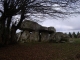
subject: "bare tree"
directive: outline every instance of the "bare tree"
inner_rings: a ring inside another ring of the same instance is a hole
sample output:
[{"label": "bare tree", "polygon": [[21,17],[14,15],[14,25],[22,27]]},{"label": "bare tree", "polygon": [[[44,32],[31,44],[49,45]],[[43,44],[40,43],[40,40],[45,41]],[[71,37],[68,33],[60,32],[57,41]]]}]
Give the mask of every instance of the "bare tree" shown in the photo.
[{"label": "bare tree", "polygon": [[[14,39],[15,37],[16,31],[20,26],[22,22],[25,18],[26,17],[27,18],[35,14],[36,17],[37,14],[48,15],[49,15],[53,17],[60,17],[60,18],[65,15],[67,15],[71,12],[67,9],[70,8],[74,7],[70,5],[73,3],[75,3],[79,0],[0,0],[0,11],[1,15],[0,20],[1,27],[2,29],[1,28],[2,32],[2,36],[3,44],[7,44],[9,40],[12,44],[13,41],[14,43],[16,39]],[[14,23],[12,23],[12,17],[16,15],[19,15],[17,14],[21,15],[20,19],[17,25],[16,26],[16,22]],[[58,8],[60,9],[57,9]]]}]

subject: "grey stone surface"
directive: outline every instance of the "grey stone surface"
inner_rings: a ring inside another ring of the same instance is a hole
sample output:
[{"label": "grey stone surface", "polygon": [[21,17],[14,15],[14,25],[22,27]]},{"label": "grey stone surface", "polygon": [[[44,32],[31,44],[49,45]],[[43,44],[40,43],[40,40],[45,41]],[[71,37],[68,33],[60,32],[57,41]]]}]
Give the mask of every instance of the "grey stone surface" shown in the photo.
[{"label": "grey stone surface", "polygon": [[54,38],[55,42],[59,42],[60,41],[62,36],[63,36],[63,33],[61,32],[56,32],[54,36]]},{"label": "grey stone surface", "polygon": [[55,32],[56,32],[56,29],[53,27],[48,27],[48,31]]},{"label": "grey stone surface", "polygon": [[41,26],[42,25],[40,25],[37,23],[32,21],[26,20],[22,22],[20,29],[24,30],[22,29],[34,30],[39,30]]},{"label": "grey stone surface", "polygon": [[41,31],[45,31],[43,32],[48,31],[48,27],[41,26],[39,30]]},{"label": "grey stone surface", "polygon": [[33,31],[30,35],[30,42],[38,42],[39,40],[39,32],[37,31]]},{"label": "grey stone surface", "polygon": [[69,40],[69,36],[68,35],[61,32],[56,32],[54,36],[54,41],[57,42],[68,42]]},{"label": "grey stone surface", "polygon": [[68,34],[63,34],[63,36],[61,40],[62,41],[69,42],[69,40],[70,38]]},{"label": "grey stone surface", "polygon": [[54,42],[53,41],[55,37],[54,38],[55,33],[51,33],[49,37],[50,42]]},{"label": "grey stone surface", "polygon": [[49,42],[49,33],[47,32],[42,32],[41,35],[41,42]]},{"label": "grey stone surface", "polygon": [[29,40],[30,36],[30,35],[29,31],[23,31],[22,35],[20,37],[20,42],[24,43],[25,42],[30,42],[30,38]]},{"label": "grey stone surface", "polygon": [[[48,27],[42,26],[35,22],[27,20],[26,20],[22,22],[20,29],[24,31],[23,32],[21,36],[20,37],[20,41],[25,42],[36,42],[40,41],[45,42],[50,42],[48,41],[54,38],[54,33],[56,33],[56,29],[53,27]],[[30,31],[31,31],[31,32],[30,33]]]}]

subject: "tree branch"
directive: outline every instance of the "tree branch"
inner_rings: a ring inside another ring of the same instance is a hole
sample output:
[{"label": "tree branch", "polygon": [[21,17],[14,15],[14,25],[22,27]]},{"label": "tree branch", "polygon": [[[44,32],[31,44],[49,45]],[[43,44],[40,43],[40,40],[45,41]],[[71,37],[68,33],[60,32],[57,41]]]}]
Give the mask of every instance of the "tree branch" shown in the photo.
[{"label": "tree branch", "polygon": [[0,12],[3,14],[4,13],[1,9]]}]

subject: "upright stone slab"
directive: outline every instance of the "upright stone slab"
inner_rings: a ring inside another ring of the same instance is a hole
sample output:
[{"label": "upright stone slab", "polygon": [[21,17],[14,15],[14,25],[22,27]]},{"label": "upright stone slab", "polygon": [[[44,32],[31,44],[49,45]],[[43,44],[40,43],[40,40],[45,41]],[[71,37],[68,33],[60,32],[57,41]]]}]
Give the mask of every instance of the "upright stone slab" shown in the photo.
[{"label": "upright stone slab", "polygon": [[16,32],[17,40],[18,41],[19,41],[21,36],[21,32],[17,33]]},{"label": "upright stone slab", "polygon": [[30,42],[38,42],[39,40],[39,32],[37,31],[32,31],[30,35]]},{"label": "upright stone slab", "polygon": [[54,38],[55,33],[50,33],[49,36],[49,42],[54,42],[55,36]]},{"label": "upright stone slab", "polygon": [[23,32],[20,38],[20,42],[24,43],[25,42],[30,42],[30,38],[29,40],[30,36],[30,32],[28,31],[23,31]]},{"label": "upright stone slab", "polygon": [[62,32],[56,32],[54,36],[54,41],[56,42],[60,42],[61,38],[62,38],[63,34]]},{"label": "upright stone slab", "polygon": [[63,35],[60,42],[69,42],[70,36],[69,38],[68,34],[63,33]]},{"label": "upright stone slab", "polygon": [[49,42],[49,33],[47,32],[41,32],[41,42]]}]

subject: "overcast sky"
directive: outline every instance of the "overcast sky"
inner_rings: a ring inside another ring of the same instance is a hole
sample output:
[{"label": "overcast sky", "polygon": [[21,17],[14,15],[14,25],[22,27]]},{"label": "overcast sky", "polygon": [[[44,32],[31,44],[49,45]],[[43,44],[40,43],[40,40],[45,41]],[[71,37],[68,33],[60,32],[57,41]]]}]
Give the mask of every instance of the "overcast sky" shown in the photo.
[{"label": "overcast sky", "polygon": [[[57,20],[54,18],[49,17],[49,16],[45,18],[44,17],[40,18],[38,18],[38,19],[43,21],[44,22],[39,22],[39,24],[43,25],[41,26],[51,27],[49,26],[55,27],[56,31],[59,32],[69,33],[70,32],[77,32],[75,33],[80,32],[80,19],[79,21],[80,17],[80,14],[76,14],[72,16],[68,16],[67,18],[63,19],[57,19]],[[60,8],[60,5],[56,4],[51,5],[54,7],[51,7],[55,10],[64,11],[68,11],[69,9],[68,10],[64,10],[61,6]],[[71,6],[77,7],[75,6],[79,7],[79,9],[78,7],[77,11],[80,11],[80,6],[79,6],[80,2],[80,0],[79,1],[74,4],[76,5],[71,4]],[[72,9],[69,11],[74,11]],[[32,19],[34,18],[36,17],[32,17]],[[37,19],[37,17],[35,18]],[[55,7],[57,8],[54,8]]]},{"label": "overcast sky", "polygon": [[[59,19],[47,18],[43,19],[43,22],[39,22],[39,24],[41,24],[42,26],[51,27],[49,26],[54,27],[55,27],[56,31],[59,32],[67,33],[72,32],[77,32],[75,33],[80,32],[80,15],[74,15],[72,16],[68,16],[67,18],[63,19]],[[19,33],[19,30],[18,31]]]},{"label": "overcast sky", "polygon": [[61,19],[57,19],[59,20],[54,19],[46,18],[46,20],[41,23],[40,24],[44,26],[48,26],[47,27],[51,26],[55,27],[57,32],[65,32],[63,33],[67,32],[65,33],[72,32],[76,32],[77,34],[78,30],[80,33],[80,15],[74,15],[76,16],[71,16],[67,18],[63,19],[65,20]]},{"label": "overcast sky", "polygon": [[[46,18],[44,22],[40,23],[41,25],[49,27],[50,26],[56,27],[55,28],[57,32],[60,32],[68,33],[71,32],[76,32],[77,34],[78,30],[80,33],[80,14],[76,14],[74,15],[68,16],[68,17],[63,20],[64,19],[58,19],[58,20],[51,18]],[[78,9],[76,10],[80,11],[80,5],[79,7],[80,3],[80,0],[77,2],[76,3],[75,8],[77,5]],[[61,10],[63,9],[59,7],[60,8],[56,8],[56,9]],[[58,5],[53,5],[56,6]],[[72,9],[71,11],[73,11]]]}]

